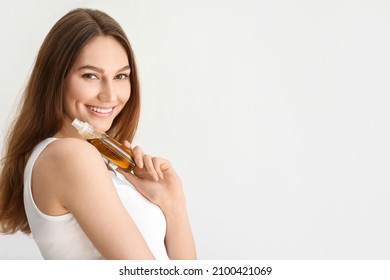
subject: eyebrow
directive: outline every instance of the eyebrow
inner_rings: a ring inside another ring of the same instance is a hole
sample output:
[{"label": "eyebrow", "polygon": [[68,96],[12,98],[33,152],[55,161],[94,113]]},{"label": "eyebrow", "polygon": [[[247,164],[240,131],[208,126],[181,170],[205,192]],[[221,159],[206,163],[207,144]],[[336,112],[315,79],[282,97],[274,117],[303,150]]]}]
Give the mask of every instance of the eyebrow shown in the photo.
[{"label": "eyebrow", "polygon": [[[104,69],[94,66],[90,65],[86,65],[79,67],[78,70],[86,69],[90,69],[100,73],[104,73]],[[123,67],[116,72],[121,72],[127,70],[131,69],[130,68],[130,67],[131,66],[127,65]]]}]

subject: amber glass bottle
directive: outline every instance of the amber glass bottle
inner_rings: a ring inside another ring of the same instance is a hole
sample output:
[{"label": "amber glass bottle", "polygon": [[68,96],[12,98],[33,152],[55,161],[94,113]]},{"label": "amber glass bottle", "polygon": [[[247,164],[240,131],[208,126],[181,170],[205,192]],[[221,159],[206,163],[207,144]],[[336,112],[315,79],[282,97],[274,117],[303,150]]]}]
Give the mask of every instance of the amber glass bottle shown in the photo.
[{"label": "amber glass bottle", "polygon": [[95,146],[100,153],[111,162],[124,169],[130,172],[135,167],[135,163],[133,157],[133,152],[108,135],[104,133],[98,131],[92,126],[88,122],[83,122],[75,118],[71,124],[77,129],[79,134],[85,138],[88,142]]}]

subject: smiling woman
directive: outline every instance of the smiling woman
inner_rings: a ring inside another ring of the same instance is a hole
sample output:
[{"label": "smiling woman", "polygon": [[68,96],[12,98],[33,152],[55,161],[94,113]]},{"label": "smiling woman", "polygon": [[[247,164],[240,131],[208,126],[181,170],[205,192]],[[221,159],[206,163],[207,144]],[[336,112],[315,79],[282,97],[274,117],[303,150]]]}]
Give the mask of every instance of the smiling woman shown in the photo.
[{"label": "smiling woman", "polygon": [[64,112],[68,120],[56,136],[66,135],[67,131],[75,131],[67,127],[76,116],[82,119],[101,131],[107,131],[115,118],[121,111],[130,97],[130,84],[129,80],[130,70],[126,51],[118,41],[111,36],[99,36],[90,41],[82,50],[78,58],[65,79],[64,100]]},{"label": "smiling woman", "polygon": [[47,36],[40,50],[22,101],[20,112],[10,130],[5,147],[6,153],[3,159],[0,182],[0,229],[5,233],[14,233],[20,230],[27,234],[31,233],[45,259],[193,259],[197,256],[186,209],[186,204],[181,182],[169,161],[145,154],[140,147],[132,148],[136,165],[132,172],[127,172],[104,159],[95,148],[81,137],[71,123],[76,118],[89,123],[102,132],[106,132],[129,148],[137,127],[140,109],[140,97],[136,65],[128,39],[119,25],[110,17],[101,11],[86,9],[76,9],[67,14],[57,22]]}]

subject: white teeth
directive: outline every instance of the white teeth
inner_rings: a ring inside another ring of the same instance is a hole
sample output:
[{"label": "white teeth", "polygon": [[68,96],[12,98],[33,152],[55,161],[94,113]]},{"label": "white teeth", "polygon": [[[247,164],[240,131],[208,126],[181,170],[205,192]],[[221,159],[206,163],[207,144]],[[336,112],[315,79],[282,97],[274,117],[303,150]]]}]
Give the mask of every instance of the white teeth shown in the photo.
[{"label": "white teeth", "polygon": [[105,114],[110,113],[113,109],[114,108],[104,109],[96,107],[94,107],[90,106],[89,108],[93,111],[100,113],[104,113]]}]

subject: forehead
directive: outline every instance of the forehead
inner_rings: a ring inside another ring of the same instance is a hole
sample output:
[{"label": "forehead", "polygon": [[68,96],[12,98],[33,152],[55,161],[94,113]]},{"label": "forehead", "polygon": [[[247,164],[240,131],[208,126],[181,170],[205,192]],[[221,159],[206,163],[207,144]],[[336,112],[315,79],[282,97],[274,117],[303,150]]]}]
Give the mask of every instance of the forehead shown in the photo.
[{"label": "forehead", "polygon": [[102,68],[108,70],[115,70],[121,68],[128,65],[128,57],[125,49],[114,37],[110,36],[98,36],[86,44],[82,49],[74,65],[78,67],[85,65],[91,65]]}]

